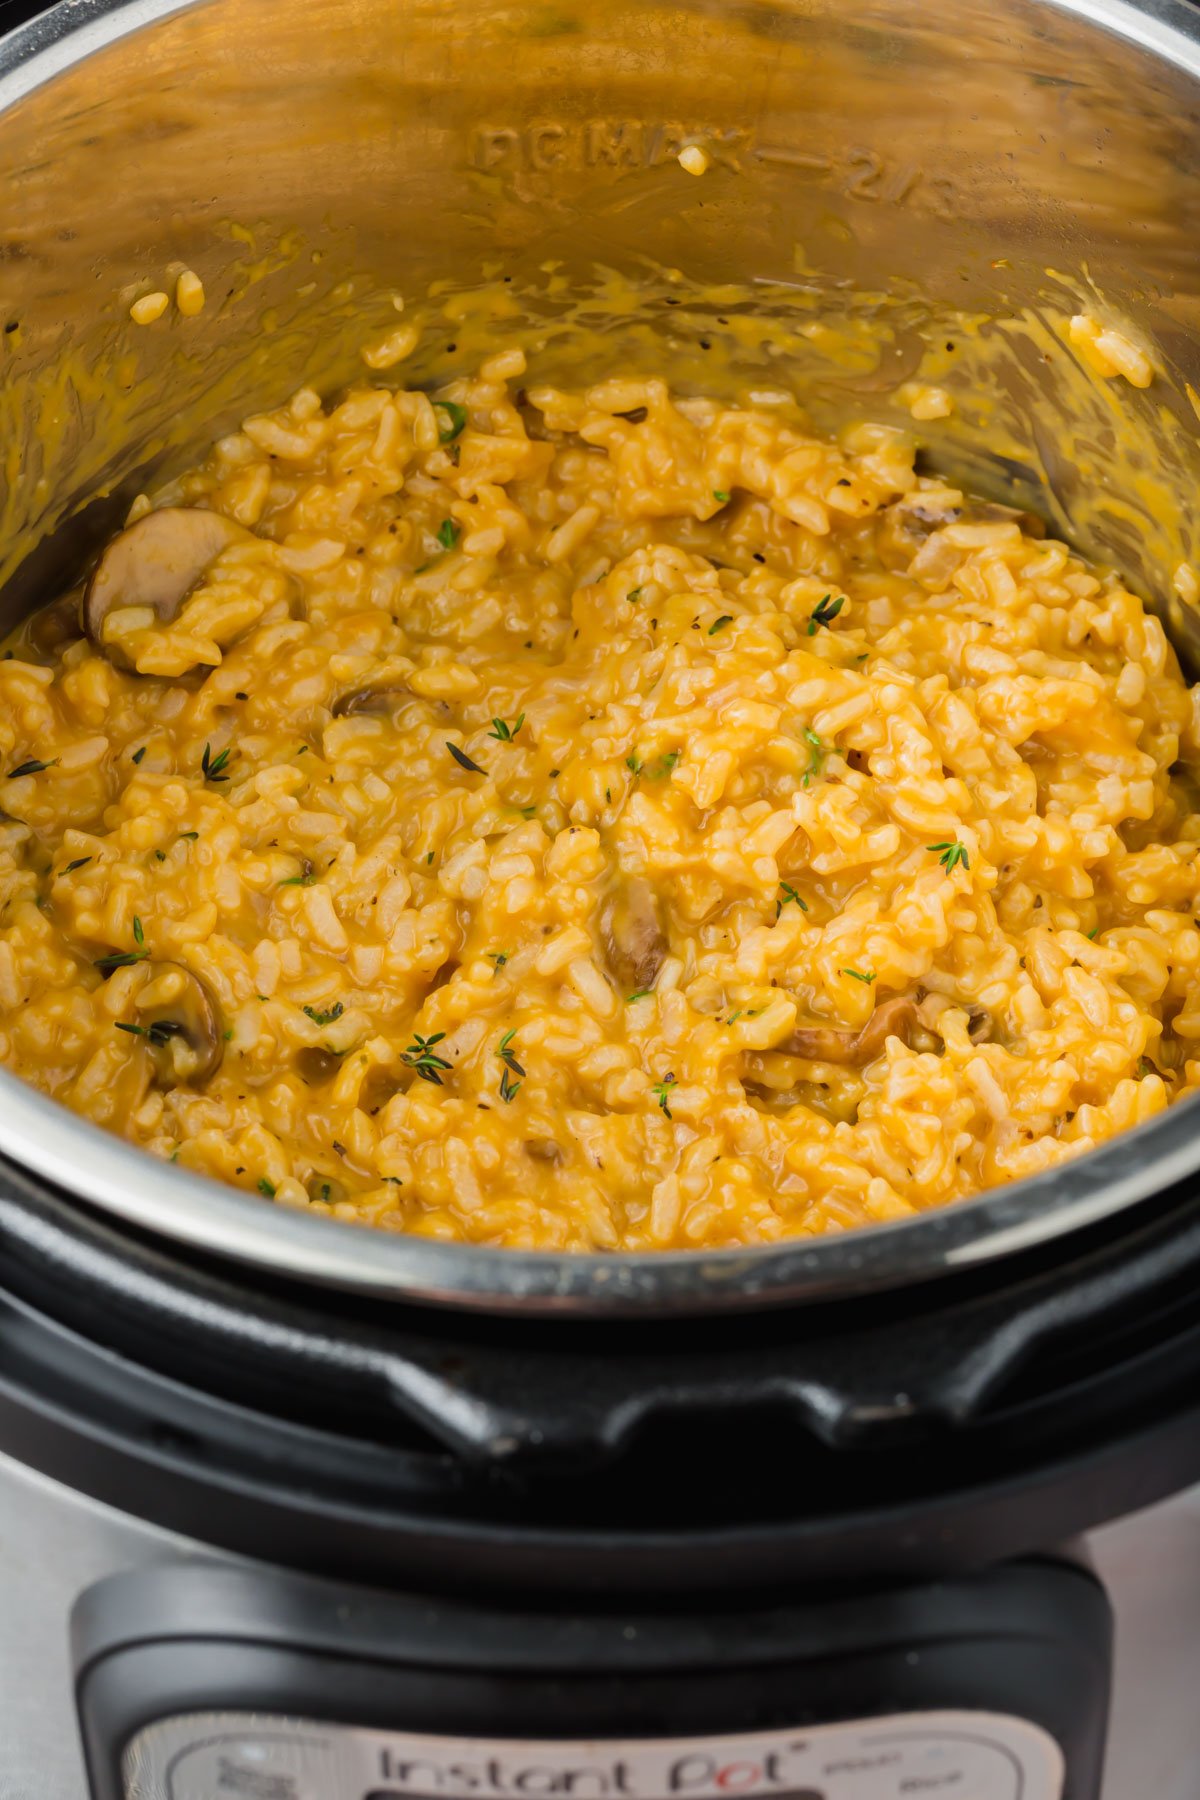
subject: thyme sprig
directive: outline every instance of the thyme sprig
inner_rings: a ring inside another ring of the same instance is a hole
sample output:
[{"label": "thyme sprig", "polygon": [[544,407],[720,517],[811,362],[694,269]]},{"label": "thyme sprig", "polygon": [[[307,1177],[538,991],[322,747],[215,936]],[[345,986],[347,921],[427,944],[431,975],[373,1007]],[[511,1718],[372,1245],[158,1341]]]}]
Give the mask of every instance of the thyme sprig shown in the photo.
[{"label": "thyme sprig", "polygon": [[436,1054],[432,1047],[445,1038],[445,1032],[436,1032],[426,1038],[414,1033],[414,1042],[403,1052],[402,1060],[413,1068],[420,1078],[434,1085],[442,1086],[441,1071],[448,1071],[451,1067],[450,1063]]}]

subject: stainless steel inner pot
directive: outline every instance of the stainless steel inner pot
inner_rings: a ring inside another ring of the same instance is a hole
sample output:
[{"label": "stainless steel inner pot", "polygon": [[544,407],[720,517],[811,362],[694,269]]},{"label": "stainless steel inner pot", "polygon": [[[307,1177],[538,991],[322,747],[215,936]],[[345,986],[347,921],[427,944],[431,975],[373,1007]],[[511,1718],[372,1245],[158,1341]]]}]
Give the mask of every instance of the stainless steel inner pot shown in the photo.
[{"label": "stainless steel inner pot", "polygon": [[[1196,630],[1180,565],[1195,561],[1200,377],[1200,11],[1164,0],[1139,8],[1109,0],[509,0],[126,0],[65,0],[0,43],[0,164],[7,174],[0,230],[0,625],[65,584],[148,472],[178,466],[248,410],[281,401],[304,377],[329,390],[356,368],[348,321],[387,315],[391,295],[507,278],[514,320],[553,356],[557,295],[584,288],[615,355],[658,348],[696,382],[705,379],[697,338],[722,305],[759,319],[754,355],[822,421],[858,414],[902,419],[892,391],[926,355],[961,399],[953,419],[926,428],[930,464],[1036,508],[1082,549],[1112,562],[1161,610],[1186,661]],[[482,1307],[607,1312],[754,1306],[892,1284],[986,1260],[1075,1230],[1190,1176],[1200,1163],[1193,1101],[1061,1170],[895,1226],[747,1252],[559,1257],[441,1246],[299,1216],[161,1165],[0,1075],[0,1152],[94,1207],[243,1262],[346,1288]],[[1067,341],[1065,321],[1078,310],[1121,323],[1151,352],[1157,376],[1145,392],[1094,377]],[[803,323],[814,311],[883,321],[884,351],[864,375],[806,358]],[[196,329],[134,327],[129,300],[186,265],[202,274],[210,301]],[[604,311],[611,284],[598,267],[678,283],[682,304],[632,323]],[[700,181],[679,170],[678,149],[694,140],[713,160]]]}]

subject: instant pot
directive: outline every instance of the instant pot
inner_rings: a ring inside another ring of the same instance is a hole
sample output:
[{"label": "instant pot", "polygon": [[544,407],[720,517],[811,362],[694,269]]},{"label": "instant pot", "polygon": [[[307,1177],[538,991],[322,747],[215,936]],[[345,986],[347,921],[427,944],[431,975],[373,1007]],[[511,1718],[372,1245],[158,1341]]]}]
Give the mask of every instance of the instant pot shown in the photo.
[{"label": "instant pot", "polygon": [[[595,1257],[497,1252],[374,1233],[270,1205],[155,1162],[0,1077],[0,1792],[6,1800],[730,1800],[1095,1800],[1102,1793],[1115,1612],[1085,1535],[1200,1481],[1200,1121],[1190,1101],[1061,1169],[898,1225],[738,1252]],[[328,390],[349,378],[363,323],[404,295],[472,319],[472,282],[510,285],[504,325],[552,363],[560,297],[584,288],[616,359],[631,344],[701,384],[711,335],[753,317],[755,357],[823,423],[862,414],[908,420],[896,395],[916,370],[938,373],[958,405],[922,431],[927,463],[1036,510],[1083,550],[1111,561],[1162,612],[1185,661],[1194,640],[1200,436],[1200,13],[1170,0],[676,0],[66,0],[0,40],[0,422],[0,624],[62,590],[142,485],[305,378]],[[1140,392],[1081,362],[1067,324],[1079,312],[1113,323],[1147,350],[1156,377]],[[200,319],[139,329],[130,299],[188,266],[210,296]],[[822,364],[820,318],[871,319],[875,363]],[[607,315],[603,296],[631,272],[646,281],[644,315]],[[443,334],[416,378],[445,379],[458,348]],[[709,160],[699,180],[678,165],[690,143]],[[1197,1550],[1177,1531],[1181,1591]]]}]

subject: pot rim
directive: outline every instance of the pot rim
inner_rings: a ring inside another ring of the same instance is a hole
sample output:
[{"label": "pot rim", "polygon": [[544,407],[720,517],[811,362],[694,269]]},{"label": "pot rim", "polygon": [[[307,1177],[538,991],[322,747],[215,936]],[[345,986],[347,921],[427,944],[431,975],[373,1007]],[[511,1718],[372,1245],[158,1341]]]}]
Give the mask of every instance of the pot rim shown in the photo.
[{"label": "pot rim", "polygon": [[957,1273],[1047,1244],[1122,1213],[1193,1175],[1200,1165],[1199,1095],[1192,1095],[1095,1150],[1050,1170],[910,1218],[814,1239],[796,1238],[740,1249],[624,1253],[532,1252],[435,1241],[292,1210],[157,1159],[28,1086],[8,1071],[0,1071],[0,1155],[85,1204],[153,1235],[268,1275],[368,1297],[500,1313],[651,1317],[751,1310],[859,1295]]},{"label": "pot rim", "polygon": [[[1115,1216],[1194,1174],[1200,1166],[1196,1094],[1093,1151],[1053,1169],[910,1218],[817,1239],[794,1239],[743,1249],[601,1254],[502,1250],[394,1234],[288,1209],[159,1161],[0,1070],[0,1155],[91,1207],[163,1239],[273,1275],[363,1295],[487,1311],[640,1316],[743,1310],[860,1294],[972,1268],[1045,1244]],[[119,38],[202,4],[202,0],[63,0],[0,40],[0,111]],[[1039,0],[1047,11],[1073,15],[1200,79],[1200,11],[1181,0],[1151,0],[1141,9],[1121,0]]]}]

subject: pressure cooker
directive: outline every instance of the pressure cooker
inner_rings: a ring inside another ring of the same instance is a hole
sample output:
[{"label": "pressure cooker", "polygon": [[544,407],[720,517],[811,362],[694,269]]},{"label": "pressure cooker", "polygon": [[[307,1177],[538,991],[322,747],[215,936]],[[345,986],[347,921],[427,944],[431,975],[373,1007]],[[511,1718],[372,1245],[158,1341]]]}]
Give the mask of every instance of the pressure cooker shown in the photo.
[{"label": "pressure cooker", "polygon": [[[1096,1800],[1102,1791],[1114,1614],[1086,1534],[1200,1480],[1200,1132],[1191,1102],[1054,1171],[897,1224],[743,1251],[595,1257],[495,1251],[382,1234],[282,1208],[154,1162],[0,1075],[0,1793],[8,1800],[509,1800],[769,1800]],[[385,292],[491,274],[656,267],[786,309],[788,293],[891,309],[897,355],[854,388],[815,374],[802,397],[818,418],[846,403],[886,410],[916,346],[966,320],[989,406],[929,425],[928,461],[1033,505],[1085,551],[1115,564],[1162,614],[1186,662],[1196,633],[1189,591],[1171,572],[1194,555],[1200,429],[1200,12],[1167,0],[454,0],[64,0],[35,19],[0,14],[0,308],[0,626],[67,585],[150,473],[169,474],[249,408],[278,403],[302,378],[331,391],[349,376],[344,317]],[[1091,295],[1132,322],[1162,371],[1145,394],[1081,382],[1057,323]],[[216,301],[190,339],[132,328],[122,296],[173,263],[196,270]],[[687,358],[687,325],[656,320],[663,349]],[[704,180],[679,172],[687,145],[704,149]]]}]

